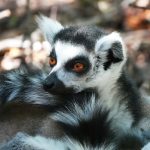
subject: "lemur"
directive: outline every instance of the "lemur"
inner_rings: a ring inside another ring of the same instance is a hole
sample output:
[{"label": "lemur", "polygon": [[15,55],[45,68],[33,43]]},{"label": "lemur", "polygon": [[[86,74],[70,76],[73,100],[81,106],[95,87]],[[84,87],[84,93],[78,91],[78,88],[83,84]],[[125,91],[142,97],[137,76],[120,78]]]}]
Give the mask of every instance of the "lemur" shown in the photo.
[{"label": "lemur", "polygon": [[7,143],[1,146],[0,150],[10,149],[15,150],[88,150],[139,150],[144,147],[145,141],[137,126],[142,117],[141,106],[141,99],[138,91],[127,75],[124,69],[124,65],[127,59],[125,46],[118,32],[107,33],[100,29],[94,26],[78,26],[64,27],[58,22],[43,16],[36,18],[39,26],[48,41],[53,46],[49,56],[50,72],[46,78],[44,73],[34,74],[25,74],[12,71],[8,73],[7,72],[0,75],[0,89],[1,103],[5,103],[19,99],[28,103],[50,105],[51,107],[50,116],[61,128],[64,134],[65,135],[58,139],[53,139],[38,135],[33,137],[29,135],[21,133],[17,134],[16,137]]}]

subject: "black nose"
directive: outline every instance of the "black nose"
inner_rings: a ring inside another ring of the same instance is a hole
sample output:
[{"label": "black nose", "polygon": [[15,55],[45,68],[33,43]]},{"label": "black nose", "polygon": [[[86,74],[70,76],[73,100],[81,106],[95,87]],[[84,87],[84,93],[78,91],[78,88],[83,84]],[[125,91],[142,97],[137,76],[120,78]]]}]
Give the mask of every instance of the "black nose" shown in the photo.
[{"label": "black nose", "polygon": [[49,78],[49,76],[44,80],[43,85],[44,89],[47,90],[53,88],[55,84],[54,82],[55,80],[55,76],[53,75],[51,76]]},{"label": "black nose", "polygon": [[45,80],[44,79],[43,86],[46,91],[52,92],[50,93],[55,93],[59,92],[64,88],[64,84],[58,79],[56,73],[54,73],[50,74]]}]

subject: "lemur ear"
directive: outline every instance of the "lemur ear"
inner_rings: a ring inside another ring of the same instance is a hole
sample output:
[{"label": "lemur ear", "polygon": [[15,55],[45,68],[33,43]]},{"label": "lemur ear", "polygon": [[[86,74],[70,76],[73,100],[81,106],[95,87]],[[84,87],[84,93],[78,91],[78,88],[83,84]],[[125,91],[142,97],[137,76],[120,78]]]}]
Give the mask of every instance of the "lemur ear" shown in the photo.
[{"label": "lemur ear", "polygon": [[54,20],[42,15],[36,17],[36,21],[39,27],[43,33],[47,41],[51,43],[49,44],[53,44],[53,40],[55,35],[61,30],[64,28],[58,21]]},{"label": "lemur ear", "polygon": [[97,42],[95,47],[95,51],[97,55],[105,57],[107,62],[106,63],[110,65],[112,64],[110,63],[116,63],[121,61],[126,60],[126,52],[124,44],[120,35],[116,32],[112,32],[112,33],[100,38]]},{"label": "lemur ear", "polygon": [[98,39],[96,44],[95,49],[96,53],[107,53],[111,50],[113,54],[114,57],[119,59],[123,59],[123,55],[124,56],[126,52],[125,51],[123,42],[121,37],[119,33],[115,32],[113,32],[103,37],[100,37],[100,39]]}]

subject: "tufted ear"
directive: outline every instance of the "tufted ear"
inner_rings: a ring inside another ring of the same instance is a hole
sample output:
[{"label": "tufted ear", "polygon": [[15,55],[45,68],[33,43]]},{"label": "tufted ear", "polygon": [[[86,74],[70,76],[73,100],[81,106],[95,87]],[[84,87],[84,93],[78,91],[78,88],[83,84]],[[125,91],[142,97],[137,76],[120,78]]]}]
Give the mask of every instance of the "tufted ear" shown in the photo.
[{"label": "tufted ear", "polygon": [[101,56],[106,58],[106,63],[107,65],[105,67],[105,71],[112,63],[116,63],[121,61],[126,60],[126,51],[124,47],[124,44],[121,37],[120,37],[119,33],[115,32],[113,32],[103,37],[100,37],[100,39],[98,39],[96,43],[95,50],[96,55],[99,55],[101,58]]},{"label": "tufted ear", "polygon": [[36,17],[36,21],[39,27],[43,33],[47,41],[51,43],[49,44],[53,44],[53,40],[55,35],[61,30],[63,29],[63,27],[58,21],[54,20],[42,15]]}]

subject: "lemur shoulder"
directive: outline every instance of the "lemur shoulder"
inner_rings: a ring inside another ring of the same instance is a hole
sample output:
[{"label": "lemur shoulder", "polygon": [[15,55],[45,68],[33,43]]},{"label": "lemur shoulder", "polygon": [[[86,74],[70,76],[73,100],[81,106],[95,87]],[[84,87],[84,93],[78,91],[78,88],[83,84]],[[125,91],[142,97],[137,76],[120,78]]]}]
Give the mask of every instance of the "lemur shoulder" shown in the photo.
[{"label": "lemur shoulder", "polygon": [[65,135],[59,139],[52,139],[39,136],[32,137],[28,135],[20,134],[5,145],[0,149],[11,149],[16,150],[21,147],[23,149],[41,149],[46,150],[48,149],[75,150],[138,150],[145,146],[145,141],[138,127],[139,121],[142,119],[141,100],[140,94],[132,82],[127,75],[124,69],[124,65],[127,59],[125,47],[121,37],[117,32],[107,33],[96,27],[90,26],[64,27],[58,22],[49,19],[43,16],[36,18],[40,28],[49,42],[53,46],[49,56],[50,72],[46,79],[43,73],[27,75],[21,73],[19,74],[15,72],[1,74],[1,81],[0,94],[3,99],[3,103],[7,103],[7,101],[12,101],[19,99],[28,103],[41,104],[46,104],[51,106],[51,111],[50,116],[61,128]]}]

